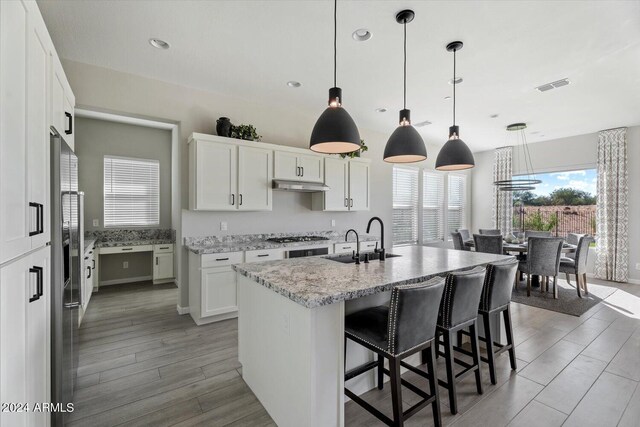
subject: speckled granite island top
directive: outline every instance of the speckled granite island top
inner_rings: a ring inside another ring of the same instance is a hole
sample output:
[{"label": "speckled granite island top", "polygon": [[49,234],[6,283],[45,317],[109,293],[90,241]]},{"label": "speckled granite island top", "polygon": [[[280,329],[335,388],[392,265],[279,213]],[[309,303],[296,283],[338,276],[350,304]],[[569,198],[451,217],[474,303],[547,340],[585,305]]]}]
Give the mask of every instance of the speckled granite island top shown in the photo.
[{"label": "speckled granite island top", "polygon": [[389,258],[383,262],[375,260],[367,264],[345,264],[331,260],[331,256],[298,258],[267,262],[238,264],[233,267],[238,273],[308,308],[316,307],[375,294],[389,290],[398,285],[423,281],[448,272],[467,269],[492,262],[513,258],[507,256],[420,246],[410,246],[390,249],[391,253],[401,255],[400,257]]}]

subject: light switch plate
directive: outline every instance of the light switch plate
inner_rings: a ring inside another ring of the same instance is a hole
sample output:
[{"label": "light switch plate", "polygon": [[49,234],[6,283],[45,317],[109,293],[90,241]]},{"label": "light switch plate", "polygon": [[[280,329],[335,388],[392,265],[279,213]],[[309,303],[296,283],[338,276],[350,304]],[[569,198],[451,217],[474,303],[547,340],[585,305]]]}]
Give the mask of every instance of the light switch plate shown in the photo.
[{"label": "light switch plate", "polygon": [[94,227],[98,227],[99,225],[99,220],[97,219],[93,219],[93,225]]},{"label": "light switch plate", "polygon": [[123,269],[128,269],[128,263],[129,265],[128,261],[124,261],[126,262],[123,262]]},{"label": "light switch plate", "polygon": [[221,222],[220,223],[220,230],[222,231],[226,231],[228,229],[227,222],[223,222],[225,221]]},{"label": "light switch plate", "polygon": [[331,227],[335,227],[336,226],[336,222],[335,219],[332,219],[331,222]]}]

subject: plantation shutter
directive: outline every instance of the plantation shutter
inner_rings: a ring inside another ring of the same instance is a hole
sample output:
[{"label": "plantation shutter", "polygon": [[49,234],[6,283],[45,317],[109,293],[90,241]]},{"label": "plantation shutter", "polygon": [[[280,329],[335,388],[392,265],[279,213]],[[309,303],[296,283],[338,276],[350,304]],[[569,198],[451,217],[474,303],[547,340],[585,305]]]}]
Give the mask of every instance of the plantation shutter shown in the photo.
[{"label": "plantation shutter", "polygon": [[443,211],[444,201],[444,175],[440,173],[424,171],[423,176],[423,242],[426,243],[444,239],[444,215]]},{"label": "plantation shutter", "polygon": [[104,156],[104,227],[137,226],[159,226],[159,161],[153,160],[138,159]]},{"label": "plantation shutter", "polygon": [[447,213],[448,225],[448,232],[450,233],[462,228],[466,228],[466,176],[464,175],[449,174],[448,179],[448,209]]},{"label": "plantation shutter", "polygon": [[395,166],[393,170],[393,244],[415,244],[418,240],[418,186],[419,170],[414,168],[400,167]]}]

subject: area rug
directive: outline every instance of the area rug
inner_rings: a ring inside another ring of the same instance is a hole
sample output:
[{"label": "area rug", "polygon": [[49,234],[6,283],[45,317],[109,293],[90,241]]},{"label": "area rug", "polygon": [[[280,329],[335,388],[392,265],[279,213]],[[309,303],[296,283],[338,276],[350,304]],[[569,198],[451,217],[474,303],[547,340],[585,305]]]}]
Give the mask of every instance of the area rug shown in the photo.
[{"label": "area rug", "polygon": [[592,284],[588,284],[589,294],[579,298],[575,287],[575,280],[571,282],[574,286],[569,285],[565,280],[558,279],[558,299],[554,299],[550,286],[550,291],[544,294],[540,292],[540,288],[532,288],[531,296],[527,298],[526,287],[526,280],[520,283],[517,290],[512,290],[512,301],[523,304],[575,316],[580,316],[586,312],[591,308],[614,293],[617,289],[616,288]]}]

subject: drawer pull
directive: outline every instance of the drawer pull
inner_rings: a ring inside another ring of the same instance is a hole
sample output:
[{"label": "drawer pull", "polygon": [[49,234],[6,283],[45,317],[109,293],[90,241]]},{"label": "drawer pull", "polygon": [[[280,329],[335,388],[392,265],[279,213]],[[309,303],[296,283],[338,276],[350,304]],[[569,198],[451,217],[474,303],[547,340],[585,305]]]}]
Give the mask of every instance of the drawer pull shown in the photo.
[{"label": "drawer pull", "polygon": [[122,248],[121,251],[129,251],[133,250],[133,248]]},{"label": "drawer pull", "polygon": [[158,249],[164,250],[165,249],[169,249],[169,247],[161,247]]},{"label": "drawer pull", "polygon": [[227,257],[225,258],[216,258],[216,261],[225,261],[230,259]]},{"label": "drawer pull", "polygon": [[269,254],[258,254],[257,257],[265,257],[269,256]]},{"label": "drawer pull", "polygon": [[346,247],[342,247],[342,249],[351,249],[351,247],[349,246],[344,246]]}]

